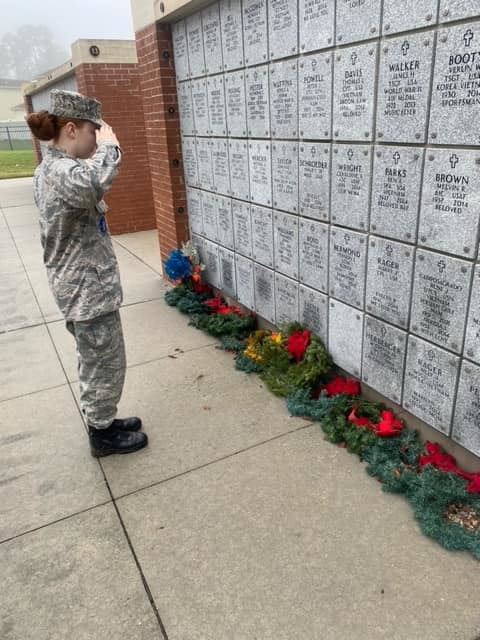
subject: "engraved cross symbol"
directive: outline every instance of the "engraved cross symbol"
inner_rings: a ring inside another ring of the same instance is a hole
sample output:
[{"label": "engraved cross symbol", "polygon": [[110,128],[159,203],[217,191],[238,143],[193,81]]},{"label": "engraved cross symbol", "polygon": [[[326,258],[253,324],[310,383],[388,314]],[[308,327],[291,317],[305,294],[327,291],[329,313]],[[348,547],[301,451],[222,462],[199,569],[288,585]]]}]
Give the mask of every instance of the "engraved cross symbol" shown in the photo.
[{"label": "engraved cross symbol", "polygon": [[383,338],[384,337],[385,337],[387,331],[385,327],[382,326],[380,332]]},{"label": "engraved cross symbol", "polygon": [[353,65],[355,65],[358,58],[358,57],[355,51],[351,55],[351,61]]},{"label": "engraved cross symbol", "polygon": [[388,256],[391,256],[393,252],[393,248],[390,244],[386,246],[386,252]]},{"label": "engraved cross symbol", "polygon": [[459,159],[458,157],[455,153],[449,158],[452,169],[454,169],[459,161]]},{"label": "engraved cross symbol", "polygon": [[350,238],[349,234],[345,234],[344,237],[345,244],[349,244]]},{"label": "engraved cross symbol", "polygon": [[313,58],[311,61],[311,65],[313,71],[315,69],[317,65],[317,61],[316,58]]},{"label": "engraved cross symbol", "polygon": [[435,358],[435,354],[433,350],[429,350],[427,354],[429,360],[431,361]]},{"label": "engraved cross symbol", "polygon": [[402,45],[402,51],[404,56],[406,56],[410,47],[408,41],[404,41],[404,42]]},{"label": "engraved cross symbol", "polygon": [[350,148],[347,153],[347,155],[349,159],[350,160],[351,160],[354,154],[353,150]]},{"label": "engraved cross symbol", "polygon": [[316,154],[316,150],[314,146],[313,147],[312,145],[311,150],[310,152],[312,156],[315,156]]},{"label": "engraved cross symbol", "polygon": [[437,264],[437,265],[439,269],[439,273],[443,273],[443,272],[446,268],[446,263],[444,260],[440,260]]},{"label": "engraved cross symbol", "polygon": [[393,160],[394,158],[395,165],[397,165],[400,159],[400,155],[398,151],[396,151],[393,155]]},{"label": "engraved cross symbol", "polygon": [[470,47],[471,42],[474,37],[474,35],[471,29],[468,29],[464,35],[463,40],[464,38],[465,45],[466,47]]}]

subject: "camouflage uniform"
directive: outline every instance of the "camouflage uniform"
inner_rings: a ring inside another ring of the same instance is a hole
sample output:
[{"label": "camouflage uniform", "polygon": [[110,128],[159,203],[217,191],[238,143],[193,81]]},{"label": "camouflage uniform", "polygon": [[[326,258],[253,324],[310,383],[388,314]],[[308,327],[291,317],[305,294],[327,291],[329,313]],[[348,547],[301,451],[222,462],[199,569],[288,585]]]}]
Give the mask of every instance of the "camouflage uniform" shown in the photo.
[{"label": "camouflage uniform", "polygon": [[[123,337],[119,311],[122,300],[122,290],[117,262],[105,217],[107,207],[101,198],[111,185],[121,161],[121,150],[114,144],[100,144],[92,157],[87,160],[76,159],[50,145],[34,176],[34,195],[36,204],[40,211],[40,229],[44,261],[51,290],[60,310],[65,317],[67,328],[75,338],[79,360],[80,398],[82,409],[90,426],[97,428],[107,428],[114,419],[124,383],[126,363]],[[85,119],[99,125],[99,103],[78,94],[63,92],[52,92],[52,101],[57,112],[51,108],[50,113]]]}]

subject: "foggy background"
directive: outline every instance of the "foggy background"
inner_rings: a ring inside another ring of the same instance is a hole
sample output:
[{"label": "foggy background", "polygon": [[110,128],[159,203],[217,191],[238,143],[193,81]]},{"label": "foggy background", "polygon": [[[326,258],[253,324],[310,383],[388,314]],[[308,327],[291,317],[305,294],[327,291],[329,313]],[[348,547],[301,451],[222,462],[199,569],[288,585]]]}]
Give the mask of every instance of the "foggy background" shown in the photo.
[{"label": "foggy background", "polygon": [[131,15],[130,0],[42,0],[38,3],[33,0],[0,0],[0,78],[28,80],[68,60],[70,56],[70,44],[79,38],[133,39],[134,35]]}]

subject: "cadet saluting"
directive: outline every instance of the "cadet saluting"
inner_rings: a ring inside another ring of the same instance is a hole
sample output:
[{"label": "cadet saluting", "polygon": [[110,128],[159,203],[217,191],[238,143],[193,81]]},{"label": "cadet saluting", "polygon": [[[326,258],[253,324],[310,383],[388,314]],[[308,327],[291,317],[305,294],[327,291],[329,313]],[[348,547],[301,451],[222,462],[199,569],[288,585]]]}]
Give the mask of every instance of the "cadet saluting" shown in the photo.
[{"label": "cadet saluting", "polygon": [[44,260],[51,289],[60,310],[65,317],[67,329],[75,337],[78,359],[81,407],[87,421],[91,451],[95,457],[135,451],[147,445],[147,436],[139,431],[142,421],[138,418],[117,419],[116,414],[125,379],[126,359],[119,308],[123,299],[118,267],[105,217],[107,208],[102,198],[111,186],[121,162],[122,152],[114,132],[101,118],[101,104],[96,100],[74,92],[55,90],[50,93],[50,110],[31,114],[27,121],[32,132],[39,140],[52,140],[34,174],[34,198],[40,213],[40,229]]}]

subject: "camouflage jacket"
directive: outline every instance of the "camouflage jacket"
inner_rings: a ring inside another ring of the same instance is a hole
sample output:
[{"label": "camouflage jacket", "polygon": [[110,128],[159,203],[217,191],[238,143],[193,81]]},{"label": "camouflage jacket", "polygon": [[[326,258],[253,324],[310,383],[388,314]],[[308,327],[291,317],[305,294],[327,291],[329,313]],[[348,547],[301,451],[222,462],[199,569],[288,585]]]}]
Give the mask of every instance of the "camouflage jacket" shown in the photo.
[{"label": "camouflage jacket", "polygon": [[34,198],[40,213],[40,230],[44,261],[50,286],[58,306],[66,320],[82,321],[91,319],[118,309],[122,301],[122,292],[118,267],[105,217],[107,207],[102,198],[105,192],[110,188],[121,161],[121,151],[117,146],[110,144],[100,144],[92,158],[85,160],[75,159],[53,146],[49,146],[40,165],[36,169],[34,177]]}]

